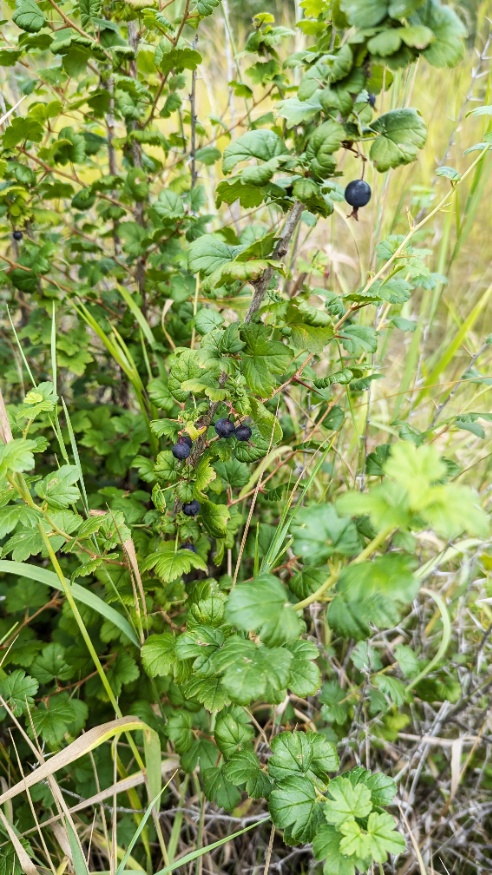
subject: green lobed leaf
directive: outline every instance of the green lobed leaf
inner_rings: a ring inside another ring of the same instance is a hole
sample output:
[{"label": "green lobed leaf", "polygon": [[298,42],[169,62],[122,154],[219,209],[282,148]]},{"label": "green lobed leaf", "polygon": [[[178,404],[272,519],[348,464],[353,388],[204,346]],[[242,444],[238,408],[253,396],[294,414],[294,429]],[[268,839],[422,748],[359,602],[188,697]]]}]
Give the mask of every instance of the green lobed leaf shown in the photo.
[{"label": "green lobed leaf", "polygon": [[[325,818],[328,823],[336,826],[341,825],[350,818],[364,818],[368,816],[372,809],[371,791],[362,782],[354,786],[347,777],[339,777],[332,780],[329,785],[327,799],[324,809]],[[357,856],[367,856],[363,852]]]},{"label": "green lobed leaf", "polygon": [[273,739],[271,743],[273,754],[268,763],[268,773],[279,784],[294,775],[306,776],[314,782],[327,783],[327,773],[337,771],[339,764],[339,760],[335,746],[320,734],[313,732],[287,732],[282,732]]},{"label": "green lobed leaf", "polygon": [[17,26],[28,33],[37,33],[44,27],[46,22],[45,17],[35,0],[18,0],[12,19]]},{"label": "green lobed leaf", "polygon": [[427,135],[427,129],[420,115],[415,109],[408,108],[390,111],[377,119],[371,126],[371,130],[378,134],[377,139],[373,141],[370,151],[370,157],[378,171],[382,172],[414,161],[425,143]]},{"label": "green lobed leaf", "polygon": [[269,797],[268,804],[273,823],[280,828],[289,828],[294,839],[296,835],[302,835],[312,820],[316,802],[316,793],[312,782],[304,777],[291,776],[273,789]]},{"label": "green lobed leaf", "polygon": [[18,669],[13,671],[8,675],[0,680],[0,694],[14,714],[16,716],[20,716],[34,704],[34,699],[39,687],[38,681],[26,674],[23,670]]},{"label": "green lobed leaf", "polygon": [[141,656],[143,665],[147,674],[151,677],[164,676],[170,673],[175,659],[175,637],[169,632],[151,635],[145,642],[141,650]]},{"label": "green lobed leaf", "polygon": [[235,168],[237,164],[254,158],[261,161],[266,162],[278,156],[287,154],[288,150],[284,142],[275,132],[265,129],[260,129],[248,132],[228,145],[224,151],[223,158],[223,170],[227,175]]}]

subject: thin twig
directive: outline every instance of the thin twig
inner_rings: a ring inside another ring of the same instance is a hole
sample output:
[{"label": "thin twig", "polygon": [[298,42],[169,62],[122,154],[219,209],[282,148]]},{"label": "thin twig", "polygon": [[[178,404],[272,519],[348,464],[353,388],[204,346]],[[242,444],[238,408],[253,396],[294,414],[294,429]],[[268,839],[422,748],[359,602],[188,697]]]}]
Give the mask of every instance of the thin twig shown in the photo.
[{"label": "thin twig", "polygon": [[[297,200],[292,207],[288,215],[281,235],[276,245],[271,259],[280,260],[285,256],[288,250],[291,239],[299,222],[305,206]],[[248,324],[259,309],[262,303],[275,270],[274,265],[269,265],[259,278],[252,283],[254,290],[254,295],[244,321]]]}]

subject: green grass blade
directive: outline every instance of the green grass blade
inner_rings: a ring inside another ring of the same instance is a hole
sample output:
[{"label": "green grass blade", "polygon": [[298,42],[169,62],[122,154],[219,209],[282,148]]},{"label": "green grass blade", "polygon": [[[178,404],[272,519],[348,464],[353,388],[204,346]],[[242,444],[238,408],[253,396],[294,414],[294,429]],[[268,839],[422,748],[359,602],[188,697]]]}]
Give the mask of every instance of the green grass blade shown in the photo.
[{"label": "green grass blade", "polygon": [[75,872],[75,875],[89,875],[87,865],[80,845],[71,823],[67,819],[65,823],[68,836],[69,843],[71,851],[73,864]]},{"label": "green grass blade", "polygon": [[177,861],[155,873],[155,875],[165,875],[189,863],[194,861],[200,857],[236,838],[242,835],[248,831],[264,823],[269,822],[270,818],[268,817],[257,821],[236,832],[202,848],[191,852]]},{"label": "green grass blade", "polygon": [[118,291],[133,314],[151,348],[156,348],[156,341],[151,328],[143,313],[131,294],[122,286],[118,285],[117,287]]},{"label": "green grass blade", "polygon": [[426,380],[426,387],[423,388],[414,401],[414,407],[417,407],[424,397],[430,392],[432,387],[437,383],[441,375],[446,369],[466,339],[489,300],[492,293],[492,283],[481,297],[478,302],[463,322],[459,330],[452,341],[446,341],[445,349],[434,368],[428,376]]},{"label": "green grass blade", "polygon": [[[134,631],[127,620],[95,594],[77,584],[72,584],[66,579],[67,585],[76,601],[92,609],[119,629],[136,648],[140,646]],[[0,572],[18,575],[59,590],[60,586],[58,578],[54,572],[27,563],[8,560],[0,560]]]},{"label": "green grass blade", "polygon": [[162,794],[169,784],[169,781],[162,789],[159,794],[155,797],[149,805],[128,845],[128,847],[123,858],[116,871],[116,875],[122,875],[128,860],[134,847],[148,820],[152,813],[152,810],[159,800]]}]

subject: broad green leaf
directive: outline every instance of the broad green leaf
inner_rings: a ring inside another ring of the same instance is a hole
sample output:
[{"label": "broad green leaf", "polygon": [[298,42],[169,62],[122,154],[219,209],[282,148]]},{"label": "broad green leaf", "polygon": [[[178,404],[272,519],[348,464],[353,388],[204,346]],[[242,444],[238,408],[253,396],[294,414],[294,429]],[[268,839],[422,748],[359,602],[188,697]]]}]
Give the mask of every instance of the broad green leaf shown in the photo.
[{"label": "broad green leaf", "polygon": [[266,399],[270,396],[275,386],[274,375],[283,373],[288,366],[292,356],[292,352],[286,345],[279,341],[270,339],[271,335],[270,330],[261,324],[249,324],[242,327],[241,336],[245,343],[245,347],[242,353],[242,358],[245,378],[252,392]]},{"label": "broad green leaf", "polygon": [[342,836],[336,827],[320,822],[313,840],[313,850],[317,859],[324,860],[323,875],[355,875],[369,870],[371,862],[370,858],[363,859],[353,855],[349,856],[342,853],[340,846]]},{"label": "broad green leaf", "polygon": [[46,22],[44,15],[35,0],[18,0],[12,19],[17,26],[28,33],[37,33],[43,28]]},{"label": "broad green leaf", "polygon": [[359,640],[369,636],[371,625],[381,628],[390,628],[398,622],[400,606],[411,602],[418,591],[419,583],[413,572],[414,563],[411,557],[396,554],[376,558],[371,562],[366,562],[349,566],[342,572],[337,587],[336,594],[328,609],[327,619],[331,627],[342,636]]},{"label": "broad green leaf", "polygon": [[344,325],[338,336],[339,336],[342,344],[348,353],[358,355],[363,352],[375,353],[377,349],[377,334],[375,330],[368,326],[352,325],[346,326]]},{"label": "broad green leaf", "polygon": [[286,120],[287,127],[289,128],[312,121],[321,111],[322,107],[318,96],[316,94],[312,97],[303,101],[296,97],[292,97],[281,101],[277,104],[277,111],[280,116]]},{"label": "broad green leaf", "polygon": [[[11,553],[13,561],[21,563],[32,556],[37,556],[45,550],[45,545],[42,537],[37,528],[29,530],[17,530],[3,546],[3,555]],[[43,520],[43,527],[46,531],[47,525]],[[60,547],[60,538],[57,544]],[[65,539],[61,539],[62,544]]]},{"label": "broad green leaf", "polygon": [[405,685],[399,680],[383,674],[374,676],[374,685],[388,698],[390,702],[398,707],[401,707],[407,699],[407,695]]},{"label": "broad green leaf", "polygon": [[243,208],[250,209],[259,206],[264,200],[267,194],[268,189],[244,181],[242,177],[233,177],[229,180],[224,180],[219,183],[216,189],[216,203],[218,207],[223,203],[232,204],[238,200]]},{"label": "broad green leaf", "polygon": [[427,133],[426,125],[416,110],[408,108],[390,111],[377,119],[371,126],[371,130],[377,133],[379,137],[371,144],[370,156],[377,170],[383,172],[391,168],[410,163],[416,159],[419,150],[425,144]]},{"label": "broad green leaf", "polygon": [[224,285],[231,284],[236,282],[249,283],[259,278],[268,267],[268,262],[263,259],[252,259],[246,262],[236,261],[229,262],[222,265],[215,270],[203,282],[202,287],[204,291],[209,292]]},{"label": "broad green leaf", "polygon": [[421,50],[427,47],[435,39],[435,35],[431,29],[423,25],[414,25],[399,29],[402,40],[407,46],[414,47]]},{"label": "broad green leaf", "polygon": [[[336,554],[344,556],[355,556],[361,548],[361,540],[355,525],[350,518],[339,516],[332,504],[322,504],[303,508],[297,512],[291,527],[291,532],[294,538],[293,551],[307,563],[316,563],[321,562]],[[324,580],[330,575],[325,573]]]},{"label": "broad green leaf", "polygon": [[235,706],[227,713],[222,714],[217,717],[214,734],[217,745],[227,759],[244,750],[248,750],[254,737],[254,730],[249,722],[249,718],[243,710]]},{"label": "broad green leaf", "polygon": [[388,29],[381,32],[369,40],[367,46],[372,55],[385,57],[394,53],[400,48],[402,40],[402,28],[396,29]]},{"label": "broad green leaf", "polygon": [[202,674],[207,674],[205,669],[208,663],[210,657],[224,642],[224,635],[220,630],[202,625],[198,625],[193,628],[187,630],[176,639],[176,645],[175,649],[176,657],[181,660],[192,659],[197,658],[193,667]]},{"label": "broad green leaf", "polygon": [[237,254],[241,251],[242,247],[228,245],[220,236],[213,234],[206,234],[191,243],[188,254],[188,262],[190,270],[197,273],[208,276],[222,266],[234,260]]},{"label": "broad green leaf", "polygon": [[214,309],[202,308],[194,318],[194,325],[196,329],[201,335],[205,335],[224,323],[224,317]]},{"label": "broad green leaf", "polygon": [[31,440],[19,439],[15,439],[6,444],[0,444],[0,477],[4,477],[9,473],[25,472],[34,467],[34,460],[33,451],[36,447],[36,443]]},{"label": "broad green leaf", "polygon": [[216,538],[223,538],[227,533],[227,529],[230,518],[230,512],[226,505],[222,504],[216,504],[211,501],[205,500],[201,502],[200,515],[204,526],[209,533]]},{"label": "broad green leaf", "polygon": [[487,513],[479,506],[477,496],[470,488],[452,483],[445,486],[435,486],[429,491],[427,505],[422,512],[422,516],[437,533],[449,539],[453,539],[465,531],[471,535],[487,538],[490,531],[490,519]]},{"label": "broad green leaf", "polygon": [[228,174],[235,168],[238,163],[255,158],[265,163],[275,157],[288,153],[286,146],[282,139],[274,132],[266,129],[258,129],[260,130],[250,131],[228,145],[224,151],[223,158],[223,169],[224,173]]},{"label": "broad green leaf", "polygon": [[394,651],[400,670],[405,677],[411,678],[417,675],[419,670],[419,662],[415,653],[412,648],[407,645],[399,644],[395,646]]},{"label": "broad green leaf", "polygon": [[226,608],[226,615],[228,622],[245,631],[259,630],[264,623],[276,618],[277,614],[282,611],[286,602],[286,592],[284,587],[277,578],[269,574],[263,574],[250,582],[239,585],[230,593]]},{"label": "broad green leaf", "polygon": [[260,770],[259,762],[253,750],[244,750],[233,755],[224,768],[224,773],[227,779],[236,786],[245,784],[250,780],[255,780]]},{"label": "broad green leaf", "polygon": [[333,153],[339,149],[342,141],[346,138],[346,136],[343,126],[334,121],[330,120],[321,124],[311,135],[308,141],[306,152],[306,158],[309,163],[310,172],[316,178],[321,179],[325,179],[333,175],[336,164],[333,158]]},{"label": "broad green leaf", "polygon": [[206,457],[202,457],[195,468],[195,487],[198,492],[201,493],[205,492],[206,487],[216,479],[216,474],[209,461]]},{"label": "broad green leaf", "polygon": [[172,713],[167,722],[166,730],[173,743],[176,750],[179,754],[184,753],[190,749],[193,743],[194,738],[192,730],[193,716],[190,712],[181,710],[177,713]]},{"label": "broad green leaf", "polygon": [[301,697],[305,697],[309,695],[313,695],[318,691],[321,681],[321,676],[320,671],[315,662],[319,655],[317,648],[313,643],[300,639],[290,642],[289,648],[293,656],[293,661],[291,665],[287,686],[295,694]]},{"label": "broad green leaf", "polygon": [[[12,149],[18,144],[25,140],[38,143],[42,140],[44,129],[42,124],[38,121],[30,117],[23,118],[19,117],[13,119],[3,134],[3,145],[5,149]],[[25,277],[24,271],[20,271]]]},{"label": "broad green leaf", "polygon": [[142,663],[149,677],[164,676],[170,673],[175,659],[175,638],[169,631],[164,633],[156,634],[149,636],[142,648],[141,653]]},{"label": "broad green leaf", "polygon": [[[344,777],[339,777],[332,780],[329,785],[327,799],[324,809],[325,820],[329,823],[337,826],[341,825],[350,818],[364,818],[368,816],[372,809],[371,793],[368,787],[361,783],[353,786],[349,779]],[[363,852],[358,856],[366,856]]]},{"label": "broad green leaf", "polygon": [[213,659],[217,671],[222,672],[222,683],[233,701],[239,704],[246,705],[263,696],[268,700],[271,695],[276,702],[276,695],[286,690],[293,654],[284,648],[266,648],[251,641],[234,636],[229,638]]},{"label": "broad green leaf", "polygon": [[349,856],[354,856],[367,859],[371,859],[371,847],[372,845],[370,837],[358,822],[353,818],[346,818],[339,825],[339,829],[343,836],[340,841],[340,852]]},{"label": "broad green leaf", "polygon": [[170,48],[168,51],[166,47],[171,45],[165,41],[164,45],[166,50],[158,53],[156,50],[156,60],[158,64],[160,72],[164,75],[168,74],[172,71],[194,70],[198,67],[202,60],[200,53],[193,49],[187,47],[183,48]]},{"label": "broad green leaf", "polygon": [[241,792],[227,778],[225,772],[225,767],[221,765],[220,769],[216,767],[212,768],[204,769],[202,775],[204,791],[209,800],[216,803],[219,807],[229,811],[235,808],[241,800]]},{"label": "broad green leaf", "polygon": [[325,824],[321,824],[318,828],[312,842],[314,854],[317,860],[324,861],[323,871],[323,875],[355,875],[355,868],[356,862],[359,862],[361,871],[365,868],[363,861],[358,861],[353,857],[349,857],[341,853],[340,844],[342,837],[335,827]]},{"label": "broad green leaf", "polygon": [[346,854],[372,858],[376,863],[384,863],[387,859],[389,854],[398,854],[405,850],[406,845],[403,836],[395,830],[395,820],[389,814],[372,812],[368,819],[366,831],[352,818],[340,824],[340,831],[343,835],[340,845],[341,852]]},{"label": "broad green leaf", "polygon": [[51,697],[46,705],[43,701],[31,713],[33,728],[28,727],[29,734],[33,737],[35,733],[43,739],[49,746],[55,746],[61,743],[65,735],[69,730],[76,731],[84,726],[88,713],[88,708],[85,702],[79,699],[70,699],[67,693],[62,693]]},{"label": "broad green leaf", "polygon": [[[289,581],[289,588],[296,596],[299,601],[303,600],[321,587],[327,578],[327,574],[326,569],[306,566]],[[299,551],[295,550],[296,554]]]},{"label": "broad green leaf", "polygon": [[191,677],[183,686],[183,692],[188,699],[195,699],[203,705],[205,709],[211,712],[216,712],[222,710],[225,706],[230,704],[231,699],[221,680],[216,678]]},{"label": "broad green leaf", "polygon": [[350,703],[347,693],[336,681],[328,681],[323,684],[321,692],[319,696],[319,700],[322,704],[321,713],[323,719],[330,723],[336,723],[342,725],[346,722],[349,713]]},{"label": "broad green leaf", "polygon": [[74,668],[67,663],[65,659],[65,648],[56,641],[45,646],[40,655],[35,659],[30,668],[32,674],[40,684],[45,684],[55,679],[61,681],[65,681],[71,678],[74,673]]},{"label": "broad green leaf", "polygon": [[221,0],[196,0],[196,8],[198,13],[202,16],[207,16],[212,14],[214,9],[220,5]]},{"label": "broad green leaf", "polygon": [[34,528],[42,516],[34,509],[22,504],[13,504],[0,508],[0,537],[3,538],[15,529],[15,527],[19,524],[26,528]]},{"label": "broad green leaf", "polygon": [[373,806],[383,806],[391,804],[397,792],[397,786],[394,780],[387,775],[380,773],[372,773],[362,767],[357,768],[348,775],[353,784],[362,782],[370,789]]},{"label": "broad green leaf", "polygon": [[[322,352],[333,339],[333,332],[332,328],[328,327],[313,326],[306,323],[299,322],[292,325],[291,343],[295,348],[308,349],[312,352]],[[320,213],[323,215],[328,215],[328,213]],[[309,204],[306,205],[310,208]]]},{"label": "broad green leaf", "polygon": [[102,0],[78,0],[82,26],[87,31],[93,24],[93,18],[101,18]]},{"label": "broad green leaf", "polygon": [[77,501],[80,496],[79,488],[74,485],[78,481],[80,476],[78,467],[71,465],[63,465],[56,471],[50,474],[35,486],[37,495],[51,506],[55,508],[66,508]]},{"label": "broad green leaf", "polygon": [[315,789],[312,782],[304,777],[291,776],[274,788],[268,800],[269,808],[273,823],[280,828],[285,828],[289,827],[294,839],[296,835],[302,834],[309,825],[312,819],[316,801]]},{"label": "broad green leaf", "polygon": [[148,555],[142,563],[141,568],[143,571],[154,570],[155,574],[164,582],[168,583],[188,573],[193,569],[200,569],[206,571],[207,567],[203,559],[197,554],[188,550],[176,550],[174,542],[169,542],[161,544],[157,551]]},{"label": "broad green leaf", "polygon": [[340,5],[341,12],[344,12],[348,19],[350,24],[361,29],[373,28],[381,22],[387,16],[389,3],[388,0],[341,0]]},{"label": "broad green leaf", "polygon": [[170,189],[164,189],[159,194],[157,201],[153,204],[152,208],[157,214],[161,218],[172,220],[183,218],[185,212],[183,200],[178,194]]},{"label": "broad green leaf", "polygon": [[278,784],[294,775],[305,776],[316,782],[327,783],[327,773],[337,771],[339,764],[339,760],[335,746],[321,735],[314,732],[282,732],[273,739],[271,744],[273,755],[269,760],[268,765],[269,774]]},{"label": "broad green leaf", "polygon": [[21,670],[18,669],[13,671],[7,676],[0,680],[0,694],[14,714],[16,716],[20,716],[34,704],[34,699],[39,687],[38,681],[34,679]]},{"label": "broad green leaf", "polygon": [[425,445],[418,447],[408,441],[392,444],[390,455],[384,466],[384,470],[387,475],[394,478],[406,491],[409,497],[410,505],[414,510],[420,510],[426,505],[430,486],[446,476],[446,467],[434,445]]},{"label": "broad green leaf", "polygon": [[423,25],[431,30],[435,38],[429,46],[423,52],[424,56],[429,63],[437,67],[454,66],[463,59],[465,50],[464,41],[466,34],[466,29],[457,14],[450,6],[442,4],[436,0],[428,0],[410,19],[411,24]]},{"label": "broad green leaf", "polygon": [[264,439],[278,444],[282,440],[283,434],[280,423],[276,416],[267,409],[263,403],[252,397],[250,400],[251,411],[251,415],[260,433]]}]

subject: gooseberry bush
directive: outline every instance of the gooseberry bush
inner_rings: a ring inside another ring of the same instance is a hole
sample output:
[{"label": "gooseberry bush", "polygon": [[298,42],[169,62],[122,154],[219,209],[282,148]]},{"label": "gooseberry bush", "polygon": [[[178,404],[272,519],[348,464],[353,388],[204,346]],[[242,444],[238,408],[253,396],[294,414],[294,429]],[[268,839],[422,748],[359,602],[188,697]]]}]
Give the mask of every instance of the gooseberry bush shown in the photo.
[{"label": "gooseberry bush", "polygon": [[[257,14],[227,88],[246,112],[232,120],[207,112],[202,76],[222,25],[220,0],[90,2],[18,0],[3,23],[0,54],[6,86],[0,164],[0,229],[3,239],[1,305],[13,323],[0,337],[2,388],[0,464],[1,588],[5,609],[1,624],[1,716],[6,729],[14,718],[27,734],[17,739],[21,758],[32,757],[28,737],[52,755],[91,728],[130,714],[152,733],[164,755],[176,755],[180,774],[193,775],[207,800],[224,810],[267,814],[288,845],[310,844],[326,875],[354,875],[405,851],[405,842],[391,809],[397,788],[391,776],[364,768],[345,741],[362,695],[385,740],[431,670],[407,644],[396,644],[392,657],[369,643],[376,630],[395,629],[439,553],[417,554],[418,534],[428,529],[439,546],[461,535],[487,536],[488,520],[471,489],[453,483],[454,460],[441,458],[430,433],[396,426],[397,439],[377,441],[351,480],[336,469],[334,442],[351,424],[345,413],[374,380],[381,307],[401,331],[411,327],[398,313],[415,290],[431,290],[437,281],[411,233],[380,240],[375,271],[344,293],[328,289],[322,260],[299,254],[299,239],[338,210],[354,222],[374,196],[368,179],[415,160],[426,139],[426,122],[413,107],[378,111],[394,80],[419,59],[444,69],[461,61],[464,31],[455,11],[436,0],[302,0],[302,48],[293,52],[293,31]],[[87,797],[121,777],[138,767],[143,735],[120,747],[115,763],[109,746],[101,746],[60,771],[60,786]],[[156,818],[148,820],[132,855],[151,872],[166,863],[165,837]],[[33,810],[21,792],[13,800],[16,829],[23,833],[33,827]],[[351,682],[345,689],[331,667],[350,642]],[[53,806],[52,787],[39,785],[35,804]],[[46,849],[31,836],[26,851],[45,864]],[[7,840],[9,872],[22,870]],[[305,426],[299,427],[295,410],[310,407]]]}]

